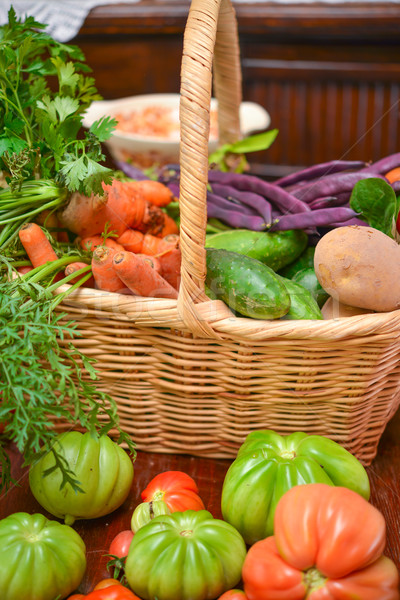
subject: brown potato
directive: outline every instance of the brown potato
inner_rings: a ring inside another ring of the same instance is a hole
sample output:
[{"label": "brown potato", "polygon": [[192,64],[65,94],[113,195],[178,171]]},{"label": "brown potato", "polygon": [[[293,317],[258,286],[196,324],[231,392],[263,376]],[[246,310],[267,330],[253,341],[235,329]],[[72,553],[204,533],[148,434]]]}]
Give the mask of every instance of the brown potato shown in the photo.
[{"label": "brown potato", "polygon": [[400,246],[391,238],[378,230],[371,227],[357,226],[344,226],[332,230],[323,236],[316,246],[314,258],[314,267],[318,280],[327,293],[336,301],[349,306],[367,309],[372,311],[383,312],[391,311],[400,308]]},{"label": "brown potato", "polygon": [[343,304],[335,300],[331,297],[329,297],[324,304],[321,309],[322,314],[324,319],[329,319],[342,318],[365,314],[372,314],[376,311],[374,311],[367,309],[356,307],[351,306]]}]

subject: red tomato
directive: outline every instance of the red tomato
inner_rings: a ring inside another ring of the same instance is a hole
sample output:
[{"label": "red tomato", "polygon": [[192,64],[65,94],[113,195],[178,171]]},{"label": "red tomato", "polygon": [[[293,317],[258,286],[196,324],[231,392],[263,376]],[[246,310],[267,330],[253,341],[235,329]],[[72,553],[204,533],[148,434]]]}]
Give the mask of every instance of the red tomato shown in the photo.
[{"label": "red tomato", "polygon": [[133,530],[123,530],[115,536],[110,545],[109,550],[109,554],[120,558],[127,557],[130,545],[130,544],[134,535]]},{"label": "red tomato", "polygon": [[142,500],[146,502],[158,500],[163,500],[167,505],[171,512],[190,510],[201,510],[205,508],[203,502],[198,494],[198,489],[196,483],[190,476],[183,472],[177,471],[166,471],[155,476],[150,482],[141,495]]},{"label": "red tomato", "polygon": [[86,596],[85,595],[86,600],[141,600],[134,593],[124,586],[120,584],[116,584],[100,589],[95,590],[91,592]]},{"label": "red tomato", "polygon": [[244,591],[239,589],[231,589],[222,594],[218,599],[219,600],[248,600],[246,595]]},{"label": "red tomato", "polygon": [[74,594],[71,596],[69,596],[67,600],[81,600],[86,597],[85,595],[81,594]]},{"label": "red tomato", "polygon": [[122,585],[119,581],[113,578],[106,578],[108,579],[104,579],[97,583],[93,589],[94,592],[94,590],[103,589],[107,587],[109,587],[113,585]]},{"label": "red tomato", "polygon": [[284,494],[277,505],[274,521],[274,535],[255,543],[249,550],[245,559],[242,572],[245,593],[249,600],[267,600],[278,597],[282,600],[323,600],[327,599],[336,600],[347,598],[355,600],[398,600],[398,572],[393,562],[382,555],[386,540],[385,522],[381,513],[357,493],[346,488],[330,486],[326,484],[307,484],[294,487]]}]

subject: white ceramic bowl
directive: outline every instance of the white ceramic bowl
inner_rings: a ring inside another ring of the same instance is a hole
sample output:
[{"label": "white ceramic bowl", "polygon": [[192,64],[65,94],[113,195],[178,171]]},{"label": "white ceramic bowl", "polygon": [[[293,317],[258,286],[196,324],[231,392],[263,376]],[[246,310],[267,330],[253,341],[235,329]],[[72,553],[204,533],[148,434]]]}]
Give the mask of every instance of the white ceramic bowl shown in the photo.
[{"label": "white ceramic bowl", "polygon": [[[104,116],[129,115],[134,111],[139,113],[146,108],[151,111],[151,107],[171,108],[170,118],[175,124],[174,130],[168,138],[152,135],[121,131],[116,129],[106,144],[114,160],[123,160],[130,159],[143,166],[149,166],[154,163],[162,163],[177,162],[179,158],[179,94],[150,94],[134,96],[115,100],[93,102],[86,112],[83,122],[84,127],[90,127],[93,122]],[[252,102],[243,102],[240,107],[240,118],[241,132],[244,138],[252,132],[265,130],[270,125],[270,117],[267,111],[260,105]],[[213,152],[217,146],[217,140],[210,130],[209,151]],[[211,99],[210,116],[217,110],[217,99]]]}]

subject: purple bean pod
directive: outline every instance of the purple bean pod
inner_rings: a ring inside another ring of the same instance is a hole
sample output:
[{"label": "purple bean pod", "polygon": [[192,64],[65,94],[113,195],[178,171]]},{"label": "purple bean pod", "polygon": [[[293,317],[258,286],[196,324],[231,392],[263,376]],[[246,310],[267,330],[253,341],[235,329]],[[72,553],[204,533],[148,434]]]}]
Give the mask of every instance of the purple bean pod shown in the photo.
[{"label": "purple bean pod", "polygon": [[179,182],[175,181],[171,181],[165,184],[171,191],[176,198],[179,199],[180,190],[180,186]]},{"label": "purple bean pod", "polygon": [[267,224],[271,224],[272,214],[272,210],[270,202],[264,197],[254,193],[245,191],[239,190],[231,186],[213,182],[211,185],[212,191],[218,195],[227,198],[231,198],[238,201],[239,204],[246,207],[251,213],[261,215]]},{"label": "purple bean pod", "polygon": [[315,199],[326,196],[336,196],[341,193],[347,192],[351,192],[357,182],[363,179],[372,178],[380,178],[386,180],[382,175],[364,170],[352,173],[344,173],[334,174],[323,178],[317,181],[304,185],[292,190],[292,194],[308,204]]},{"label": "purple bean pod", "polygon": [[211,184],[216,183],[222,183],[243,191],[253,192],[267,199],[277,207],[283,213],[294,213],[309,212],[310,210],[307,204],[273,183],[267,182],[255,176],[244,174],[214,171],[210,169],[208,179]]},{"label": "purple bean pod", "polygon": [[272,231],[296,229],[307,229],[317,227],[329,226],[333,223],[345,222],[352,218],[357,217],[357,213],[352,209],[347,207],[333,207],[331,208],[325,208],[305,213],[291,214],[284,215],[273,224],[269,230]]},{"label": "purple bean pod", "polygon": [[400,191],[400,180],[396,180],[398,181],[394,181],[391,185],[395,193],[398,194]]},{"label": "purple bean pod", "polygon": [[400,166],[400,152],[398,152],[387,156],[365,167],[363,171],[371,172],[381,174],[387,173],[391,170]]},{"label": "purple bean pod", "polygon": [[142,170],[135,166],[129,163],[122,161],[116,160],[115,163],[118,169],[125,173],[129,177],[138,181],[143,180],[148,180],[149,178]]},{"label": "purple bean pod", "polygon": [[335,196],[331,196],[318,198],[310,202],[309,207],[310,205],[311,210],[316,210],[322,208],[341,206],[348,204],[351,194],[348,192],[343,192]]},{"label": "purple bean pod", "polygon": [[228,209],[222,207],[215,202],[215,195],[211,194],[207,202],[207,214],[209,218],[216,218],[232,227],[242,229],[247,229],[255,231],[264,231],[266,228],[266,224],[263,217],[245,214],[236,210]]},{"label": "purple bean pod", "polygon": [[369,224],[368,223],[356,217],[355,217],[343,222],[335,222],[330,224],[331,227],[334,228],[345,226],[367,226],[368,228]]},{"label": "purple bean pod", "polygon": [[[229,197],[223,196],[217,193],[207,191],[207,203],[211,202],[218,205],[222,208],[229,210],[234,210],[250,216],[262,216],[257,213],[249,207],[245,205],[235,202]],[[267,222],[270,223],[271,219]]]},{"label": "purple bean pod", "polygon": [[170,182],[175,182],[180,180],[180,164],[167,164],[160,167],[157,173],[157,177],[158,181],[167,185]]},{"label": "purple bean pod", "polygon": [[298,183],[301,181],[307,181],[339,172],[347,170],[358,170],[366,166],[366,162],[362,161],[333,160],[326,162],[317,164],[295,172],[274,181],[274,184],[284,187]]}]

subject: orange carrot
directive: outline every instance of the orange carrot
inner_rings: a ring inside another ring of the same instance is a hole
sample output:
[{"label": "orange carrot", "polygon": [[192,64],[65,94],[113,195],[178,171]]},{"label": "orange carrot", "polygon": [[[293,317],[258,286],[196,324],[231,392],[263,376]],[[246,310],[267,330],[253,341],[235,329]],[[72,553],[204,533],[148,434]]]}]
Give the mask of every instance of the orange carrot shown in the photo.
[{"label": "orange carrot", "polygon": [[179,230],[177,225],[173,219],[168,214],[164,214],[164,223],[160,233],[160,237],[164,237],[170,234],[178,234]]},{"label": "orange carrot", "polygon": [[86,250],[93,251],[99,246],[106,245],[104,246],[112,248],[117,251],[123,251],[124,247],[120,244],[116,242],[113,238],[107,238],[104,242],[104,238],[100,235],[89,236],[78,240],[81,247]]},{"label": "orange carrot", "polygon": [[59,225],[58,220],[56,213],[49,210],[45,210],[40,213],[36,216],[35,222],[39,225],[44,227],[49,230],[49,232],[54,239],[57,239],[57,232],[55,231]]},{"label": "orange carrot", "polygon": [[117,237],[117,242],[123,246],[125,250],[136,253],[137,252],[141,252],[142,248],[143,241],[144,235],[142,232],[136,230],[126,229],[118,239]]},{"label": "orange carrot", "polygon": [[125,250],[136,253],[142,253],[151,256],[173,249],[179,242],[179,236],[175,235],[171,236],[171,239],[167,240],[148,233],[143,234],[142,232],[128,228],[117,240],[118,243],[123,246]]},{"label": "orange carrot", "polygon": [[62,225],[72,232],[84,237],[100,233],[104,230],[107,219],[107,214],[105,210],[107,203],[107,193],[104,196],[92,195],[88,197],[76,192],[71,197],[65,209],[57,215]]},{"label": "orange carrot", "polygon": [[135,295],[148,297],[167,298],[177,298],[177,292],[163,277],[144,260],[133,253],[129,252],[121,252],[115,254],[113,260],[114,271],[126,285]]},{"label": "orange carrot", "polygon": [[138,192],[147,201],[159,207],[165,207],[172,201],[176,201],[177,199],[169,188],[164,184],[158,181],[148,179],[148,180],[133,181],[125,182],[128,187],[134,191],[134,193]]},{"label": "orange carrot", "polygon": [[160,255],[158,258],[161,268],[161,274],[166,281],[173,287],[177,290],[179,290],[181,275],[180,271],[181,267],[181,252],[180,248],[176,248],[168,252]]},{"label": "orange carrot", "polygon": [[162,238],[158,237],[148,233],[144,235],[141,252],[145,254],[154,256],[165,252],[171,250],[176,247],[176,241],[171,241],[169,242]]},{"label": "orange carrot", "polygon": [[393,169],[386,173],[385,172],[385,177],[388,181],[391,184],[399,180],[400,180],[400,167],[397,167]]},{"label": "orange carrot", "polygon": [[68,233],[64,228],[63,230],[63,226],[58,217],[57,218],[57,229],[58,227],[57,236],[57,241],[63,243],[69,243],[70,241]]},{"label": "orange carrot", "polygon": [[136,229],[142,232],[148,232],[159,235],[165,226],[167,216],[160,207],[153,205],[142,196],[139,191],[129,186],[129,182],[122,182],[114,179],[111,185],[102,184],[106,196],[92,196],[88,198],[78,194],[73,194],[67,206],[59,216],[63,225],[83,238],[102,233],[107,223],[109,224],[109,231],[115,231],[119,237],[127,228]]},{"label": "orange carrot", "polygon": [[154,269],[158,272],[160,273],[161,271],[161,265],[159,259],[153,256],[142,253],[136,253],[136,257],[137,256],[141,258],[146,262]]},{"label": "orange carrot", "polygon": [[19,238],[34,268],[51,261],[57,260],[57,256],[52,246],[41,227],[35,223],[28,223],[21,227],[19,234]]},{"label": "orange carrot", "polygon": [[[78,262],[71,263],[65,268],[65,272],[64,272],[66,276],[70,275],[83,268],[89,266],[85,263],[77,261]],[[95,284],[94,277],[90,277],[84,284],[85,287],[89,287],[93,288]],[[82,276],[80,277],[78,276],[69,281],[72,284],[76,283],[80,280]]]},{"label": "orange carrot", "polygon": [[19,274],[23,275],[29,272],[33,269],[33,266],[22,266],[17,268],[18,273],[21,273]]},{"label": "orange carrot", "polygon": [[101,235],[91,235],[93,236],[89,236],[82,238],[78,238],[77,241],[81,247],[85,250],[93,252],[97,247],[103,245],[104,240],[103,239]]},{"label": "orange carrot", "polygon": [[112,185],[102,185],[109,196],[105,211],[107,214],[107,219],[111,224],[110,229],[116,231],[120,236],[127,228],[136,229],[145,232],[151,229],[158,232],[163,229],[165,213],[158,207],[153,205],[141,196],[138,191],[130,188],[127,182],[121,182],[117,180],[113,180]]},{"label": "orange carrot", "polygon": [[116,251],[123,251],[124,249],[125,248],[114,239],[112,238],[106,238],[105,242],[105,246],[113,249]]},{"label": "orange carrot", "polygon": [[96,288],[104,291],[117,292],[122,292],[126,287],[114,270],[112,261],[115,254],[117,254],[113,249],[102,246],[98,246],[93,253],[91,265]]}]

